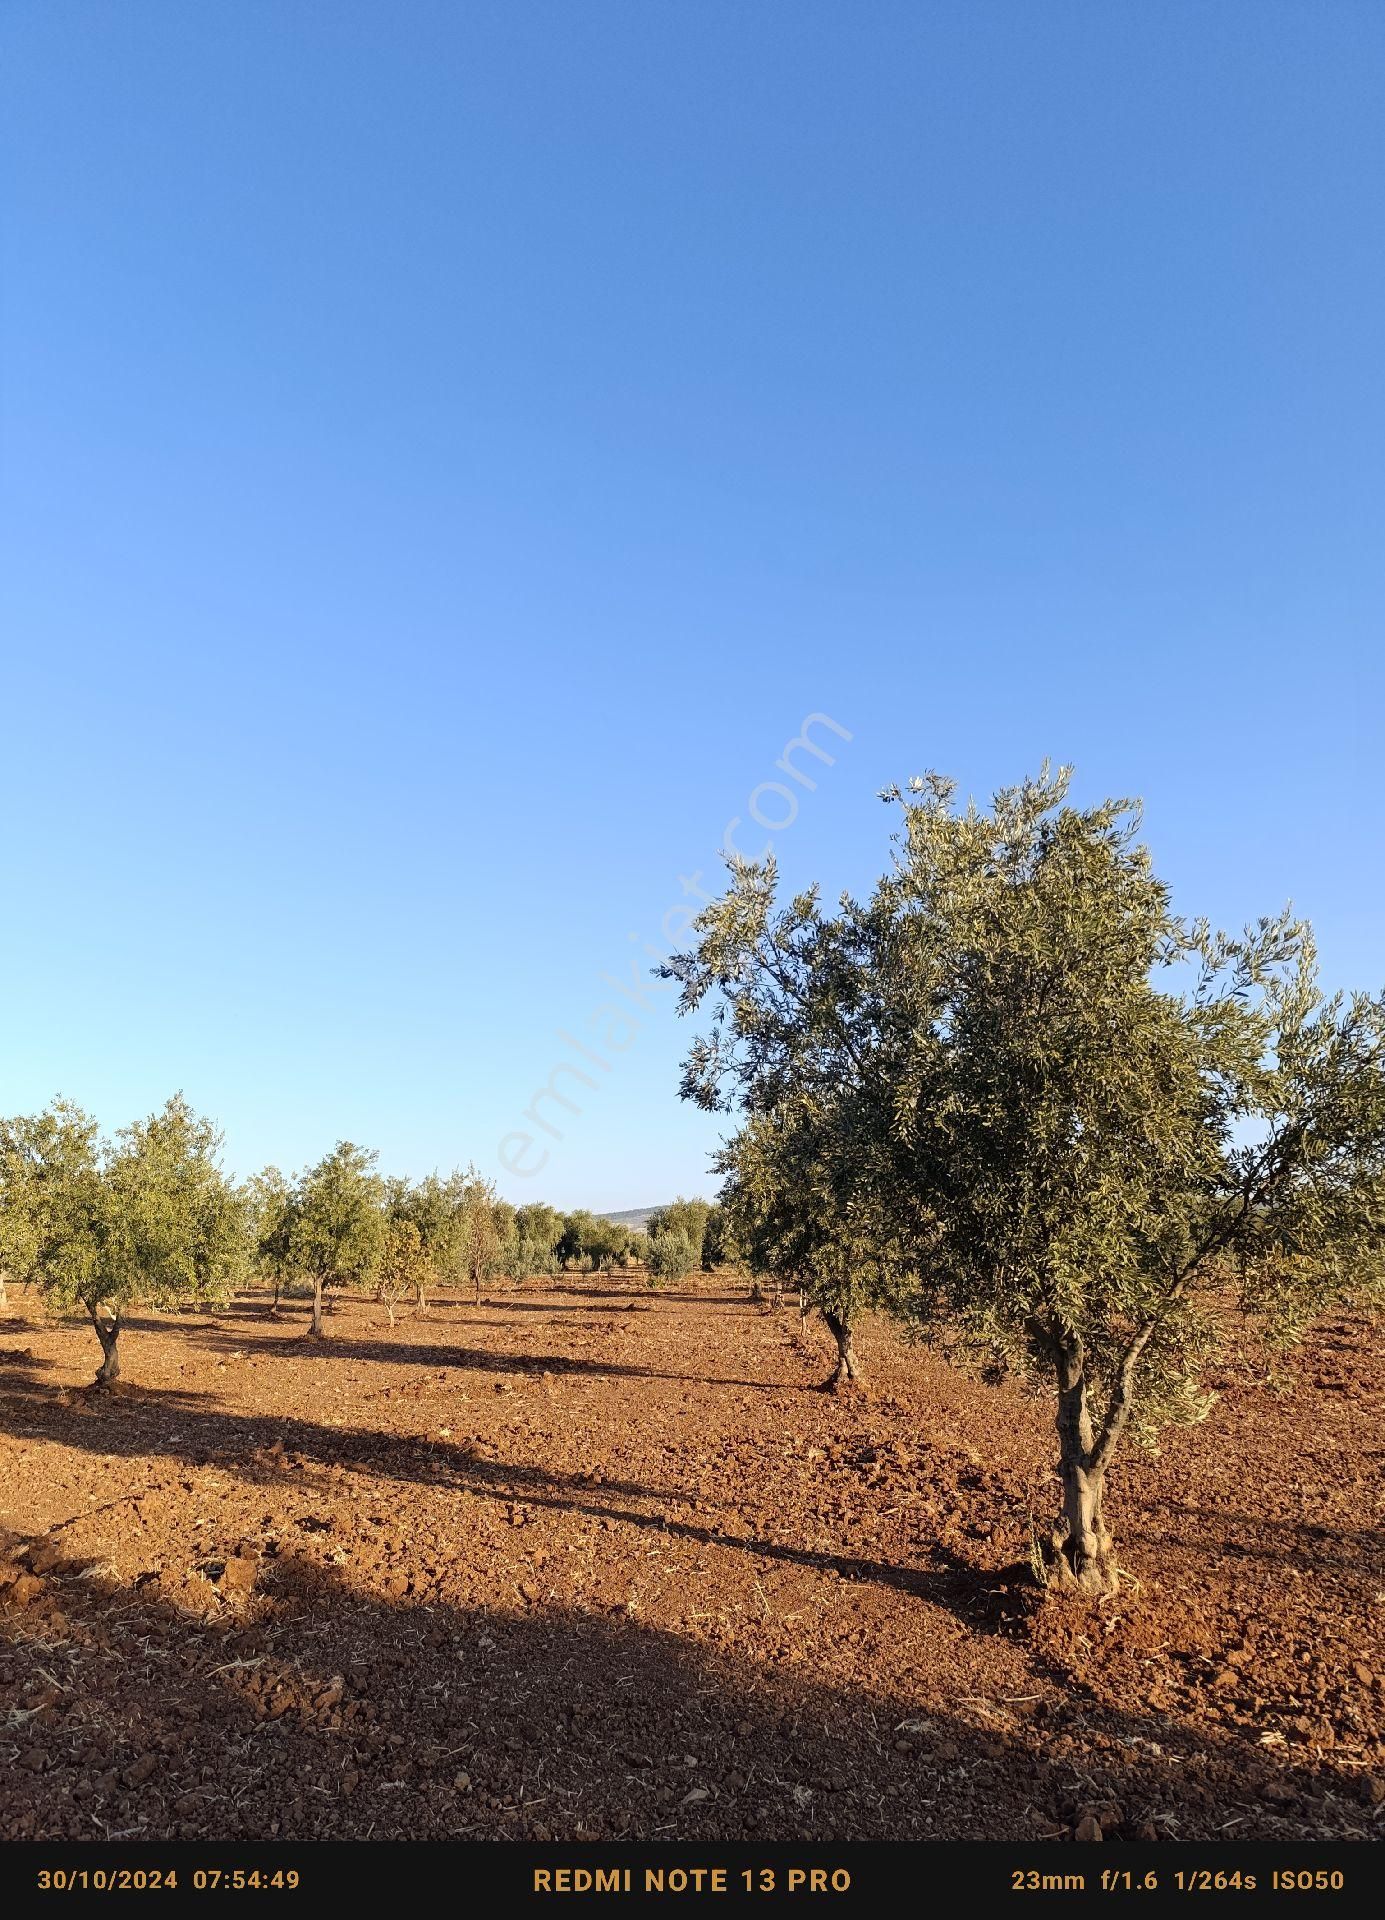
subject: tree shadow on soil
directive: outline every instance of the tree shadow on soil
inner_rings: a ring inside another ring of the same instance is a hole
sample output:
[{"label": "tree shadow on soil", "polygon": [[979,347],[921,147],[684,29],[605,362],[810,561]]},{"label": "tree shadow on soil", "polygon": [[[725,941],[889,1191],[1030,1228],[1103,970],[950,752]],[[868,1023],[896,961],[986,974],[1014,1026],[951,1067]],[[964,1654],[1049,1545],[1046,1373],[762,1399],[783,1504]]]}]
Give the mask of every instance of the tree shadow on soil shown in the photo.
[{"label": "tree shadow on soil", "polygon": [[[1172,1545],[1233,1558],[1253,1559],[1277,1565],[1292,1564],[1308,1570],[1330,1568],[1376,1590],[1385,1567],[1385,1531],[1377,1527],[1326,1526],[1304,1520],[1279,1520],[1268,1516],[1166,1501],[1142,1526],[1136,1521],[1126,1528],[1130,1538],[1147,1540],[1161,1551]],[[1268,1544],[1255,1536],[1270,1536]]]},{"label": "tree shadow on soil", "polygon": [[6,1379],[4,1429],[27,1438],[41,1438],[108,1458],[166,1459],[228,1471],[251,1483],[281,1487],[286,1473],[332,1497],[332,1477],[344,1475],[437,1487],[505,1504],[564,1511],[660,1532],[696,1543],[891,1589],[942,1606],[979,1632],[1010,1632],[1027,1603],[1011,1578],[973,1567],[939,1542],[929,1543],[929,1565],[900,1565],[850,1553],[824,1551],[687,1516],[707,1510],[705,1497],[685,1490],[608,1478],[597,1468],[585,1474],[560,1474],[536,1465],[487,1457],[490,1450],[443,1438],[426,1440],[367,1429],[329,1427],[292,1417],[233,1413],[201,1396],[165,1389],[129,1388],[115,1395],[99,1389],[55,1390],[36,1380]]},{"label": "tree shadow on soil", "polygon": [[55,1361],[36,1355],[28,1348],[12,1349],[0,1348],[0,1384],[4,1384],[11,1376],[22,1380],[25,1375],[42,1371],[51,1372],[56,1365]]},{"label": "tree shadow on soil", "polygon": [[[671,1381],[690,1385],[727,1386],[767,1392],[793,1390],[794,1383],[672,1372],[620,1360],[547,1353],[507,1353],[455,1345],[443,1340],[429,1342],[385,1335],[377,1339],[329,1331],[318,1341],[304,1330],[292,1331],[285,1327],[280,1340],[259,1347],[263,1352],[311,1356],[315,1354],[351,1362],[376,1362],[444,1371],[529,1375],[571,1375]],[[182,1330],[181,1335],[191,1344],[226,1353],[245,1351],[244,1341],[215,1328]]]},{"label": "tree shadow on soil", "polygon": [[[125,1583],[75,1552],[9,1538],[10,1566],[38,1568],[42,1583],[0,1620],[0,1836],[9,1839],[792,1839],[1063,1838],[1089,1813],[1111,1838],[1218,1838],[1233,1819],[1237,1837],[1297,1837],[1362,1829],[1364,1813],[1340,1798],[1333,1778],[1140,1717],[1105,1712],[1099,1723],[1069,1709],[1027,1720],[991,1701],[985,1718],[922,1708],[917,1697],[839,1684],[812,1671],[812,1647],[776,1665],[605,1612],[455,1608],[425,1594],[396,1602],[291,1552],[249,1562],[212,1539],[202,1568]],[[1287,1799],[1272,1810],[1256,1795],[1273,1778]]]}]

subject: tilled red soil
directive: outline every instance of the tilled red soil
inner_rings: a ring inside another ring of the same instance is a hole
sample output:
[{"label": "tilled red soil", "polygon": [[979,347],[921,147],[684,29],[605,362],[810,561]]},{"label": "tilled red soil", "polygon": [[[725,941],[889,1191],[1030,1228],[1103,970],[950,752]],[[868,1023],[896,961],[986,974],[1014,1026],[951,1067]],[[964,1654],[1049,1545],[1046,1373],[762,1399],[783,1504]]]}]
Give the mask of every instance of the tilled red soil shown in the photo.
[{"label": "tilled red soil", "polygon": [[440,1306],[391,1330],[373,1303],[344,1302],[319,1346],[304,1340],[301,1308],[274,1321],[256,1299],[214,1316],[138,1321],[123,1339],[126,1388],[88,1393],[96,1342],[13,1306],[0,1319],[0,1830],[5,1838],[1063,1838],[1112,1838],[1369,1837],[1385,1831],[1385,1557],[1379,1527],[1385,1372],[1372,1328],[1346,1318],[1323,1326],[1272,1388],[1251,1360],[1227,1375],[1208,1423],[1120,1466],[1107,1501],[1133,1584],[1099,1608],[1040,1594],[1024,1572],[1032,1529],[1055,1505],[1050,1414],[1007,1387],[983,1387],[875,1327],[862,1336],[870,1393],[836,1398],[810,1390],[827,1369],[827,1342],[792,1309],[761,1310],[722,1280],[664,1293],[596,1278]]}]

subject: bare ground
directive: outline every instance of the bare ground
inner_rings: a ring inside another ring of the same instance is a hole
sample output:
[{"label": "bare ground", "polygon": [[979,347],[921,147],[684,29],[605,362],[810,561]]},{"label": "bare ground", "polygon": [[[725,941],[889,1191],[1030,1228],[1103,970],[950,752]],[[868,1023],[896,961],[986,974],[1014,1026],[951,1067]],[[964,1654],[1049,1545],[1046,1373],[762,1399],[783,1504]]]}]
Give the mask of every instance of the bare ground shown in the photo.
[{"label": "bare ground", "polygon": [[1365,1838],[1385,1833],[1385,1551],[1379,1529],[1385,1374],[1374,1330],[1348,1318],[1322,1325],[1275,1390],[1250,1359],[1225,1374],[1210,1422],[1115,1471],[1107,1505],[1135,1583],[1098,1609],[1037,1593],[1025,1571],[1031,1527],[1055,1506],[1048,1411],[868,1328],[859,1344],[871,1375],[869,1395],[821,1395],[829,1343],[790,1310],[761,1310],[717,1279],[651,1295],[631,1280],[587,1280],[440,1306],[389,1331],[373,1303],[344,1302],[315,1347],[297,1305],[276,1321],[257,1298],[215,1315],[140,1320],[124,1337],[125,1389],[88,1393],[96,1342],[18,1306],[0,1312],[0,1838],[1065,1838],[1092,1820],[1106,1838]]}]

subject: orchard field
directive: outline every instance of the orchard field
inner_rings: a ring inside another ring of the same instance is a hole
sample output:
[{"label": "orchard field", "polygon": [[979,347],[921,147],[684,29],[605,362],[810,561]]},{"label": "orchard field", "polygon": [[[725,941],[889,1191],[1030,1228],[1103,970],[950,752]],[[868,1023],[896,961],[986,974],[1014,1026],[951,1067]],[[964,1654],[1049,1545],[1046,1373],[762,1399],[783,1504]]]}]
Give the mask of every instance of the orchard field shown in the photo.
[{"label": "orchard field", "polygon": [[130,1318],[122,1380],[93,1389],[91,1336],[42,1316],[32,1291],[14,1289],[0,1316],[0,1829],[3,1838],[1281,1838],[1372,1837],[1385,1826],[1385,1551],[1379,1529],[1385,1367],[1366,1319],[1329,1313],[1270,1375],[1247,1343],[1211,1379],[1219,1397],[1204,1427],[1170,1429],[1157,1458],[1128,1449],[1111,1472],[1124,1569],[1119,1591],[1092,1605],[1036,1584],[1030,1546],[1056,1505],[1051,1402],[973,1379],[867,1316],[857,1331],[866,1388],[822,1394],[831,1341],[793,1306],[751,1302],[739,1277],[701,1273],[657,1290],[630,1273],[552,1278],[440,1295],[425,1315],[343,1295],[313,1343],[301,1299],[271,1317],[265,1293],[241,1293],[226,1306]]}]

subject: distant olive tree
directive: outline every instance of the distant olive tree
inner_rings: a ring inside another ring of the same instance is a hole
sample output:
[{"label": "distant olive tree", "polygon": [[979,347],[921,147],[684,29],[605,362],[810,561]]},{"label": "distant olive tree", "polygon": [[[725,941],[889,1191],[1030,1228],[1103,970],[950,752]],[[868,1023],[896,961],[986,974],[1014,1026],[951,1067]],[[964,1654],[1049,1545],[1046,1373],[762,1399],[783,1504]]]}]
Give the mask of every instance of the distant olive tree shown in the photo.
[{"label": "distant olive tree", "polygon": [[721,1265],[725,1264],[729,1256],[724,1210],[718,1203],[709,1208],[704,1227],[701,1250],[701,1264],[704,1271],[711,1272]]},{"label": "distant olive tree", "polygon": [[609,1271],[628,1262],[632,1256],[632,1233],[619,1223],[585,1209],[578,1209],[564,1216],[563,1230],[557,1249],[561,1261],[579,1271]]},{"label": "distant olive tree", "polygon": [[706,1226],[712,1211],[712,1203],[702,1199],[687,1199],[680,1196],[667,1206],[654,1210],[646,1219],[646,1232],[651,1242],[657,1237],[672,1233],[686,1238],[694,1250],[693,1267],[700,1267],[702,1263]]},{"label": "distant olive tree", "polygon": [[377,1274],[385,1240],[384,1184],[375,1171],[376,1153],[349,1142],[342,1142],[302,1176],[295,1191],[290,1246],[291,1267],[312,1285],[311,1335],[319,1338],[323,1334],[322,1314],[324,1295],[328,1287],[367,1286]]},{"label": "distant olive tree", "polygon": [[398,1303],[411,1293],[418,1294],[426,1282],[428,1263],[419,1229],[412,1219],[397,1215],[386,1219],[383,1241],[377,1275],[377,1288],[379,1299],[386,1309],[389,1326],[394,1328]]},{"label": "distant olive tree", "polygon": [[[60,1130],[67,1128],[67,1150],[75,1164],[88,1160],[96,1136],[95,1124],[61,1101],[43,1115],[0,1119],[0,1282],[13,1279],[22,1285],[35,1285],[43,1246],[40,1179],[47,1174],[49,1197],[56,1193],[59,1173]],[[8,1299],[0,1286],[0,1300]]]},{"label": "distant olive tree", "polygon": [[503,1246],[501,1227],[495,1212],[496,1196],[494,1185],[470,1165],[456,1180],[456,1213],[457,1245],[477,1306],[481,1302],[483,1282],[493,1274]]},{"label": "distant olive tree", "polygon": [[880,1156],[873,1174],[837,1103],[822,1107],[804,1098],[753,1115],[717,1156],[724,1179],[721,1210],[727,1235],[756,1278],[797,1289],[803,1311],[816,1307],[836,1346],[836,1363],[822,1386],[832,1392],[859,1383],[863,1375],[854,1337],[862,1315],[871,1307],[900,1310],[913,1285],[908,1246],[897,1240],[886,1193],[879,1191]]},{"label": "distant olive tree", "polygon": [[385,1209],[388,1221],[407,1221],[418,1234],[420,1258],[414,1263],[412,1289],[417,1313],[422,1317],[428,1313],[432,1288],[441,1282],[460,1280],[462,1254],[458,1216],[461,1182],[457,1175],[444,1180],[435,1171],[416,1183],[394,1177],[386,1183]]},{"label": "distant olive tree", "polygon": [[522,1277],[520,1273],[520,1244],[516,1222],[518,1210],[510,1203],[496,1197],[491,1204],[496,1243],[489,1270],[493,1278],[518,1281]]},{"label": "distant olive tree", "polygon": [[666,1228],[649,1236],[646,1254],[646,1264],[649,1274],[657,1281],[687,1277],[696,1269],[699,1263],[699,1250],[691,1235],[685,1230]]},{"label": "distant olive tree", "polygon": [[282,1292],[295,1276],[292,1254],[292,1238],[295,1213],[295,1195],[293,1185],[277,1167],[268,1166],[248,1181],[245,1190],[245,1203],[248,1228],[251,1272],[273,1290],[268,1314],[277,1315]]},{"label": "distant olive tree", "polygon": [[522,1279],[530,1276],[553,1274],[558,1268],[557,1249],[564,1230],[563,1217],[556,1209],[543,1203],[531,1203],[518,1207],[515,1216],[516,1246],[514,1260],[515,1278]]}]

